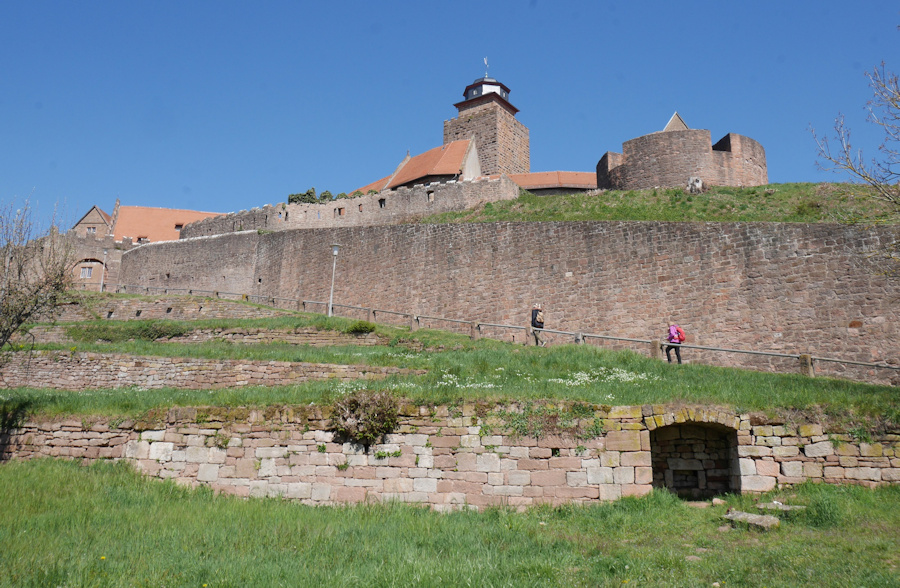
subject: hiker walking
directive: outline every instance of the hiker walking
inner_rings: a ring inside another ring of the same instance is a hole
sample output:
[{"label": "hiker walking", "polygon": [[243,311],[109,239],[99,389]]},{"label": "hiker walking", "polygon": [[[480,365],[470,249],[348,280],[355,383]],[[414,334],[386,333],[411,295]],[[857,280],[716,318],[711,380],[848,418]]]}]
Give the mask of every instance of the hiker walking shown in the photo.
[{"label": "hiker walking", "polygon": [[546,346],[546,342],[542,334],[542,331],[544,327],[544,316],[541,303],[535,303],[531,312],[531,324],[536,346]]},{"label": "hiker walking", "polygon": [[680,351],[680,346],[685,340],[685,333],[681,327],[674,323],[671,323],[668,330],[667,341],[670,344],[666,346],[665,351],[668,362],[672,364],[671,351],[674,349],[678,364],[682,364],[682,359]]}]

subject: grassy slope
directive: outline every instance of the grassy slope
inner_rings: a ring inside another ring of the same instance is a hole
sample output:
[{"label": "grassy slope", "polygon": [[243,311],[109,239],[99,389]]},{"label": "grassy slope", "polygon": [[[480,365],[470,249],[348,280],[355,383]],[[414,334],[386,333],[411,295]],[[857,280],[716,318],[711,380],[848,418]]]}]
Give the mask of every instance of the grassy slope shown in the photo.
[{"label": "grassy slope", "polygon": [[680,189],[666,189],[627,191],[606,191],[596,195],[535,196],[526,192],[516,200],[484,204],[472,210],[439,214],[426,217],[419,222],[431,223],[518,221],[598,221],[609,220],[735,222],[785,222],[808,223],[831,222],[898,222],[896,210],[871,197],[867,187],[849,184],[802,184],[783,184],[746,188],[714,187],[702,194],[691,195]]},{"label": "grassy slope", "polygon": [[[808,511],[784,521],[779,529],[765,533],[721,528],[726,505],[695,509],[664,492],[587,507],[535,508],[521,514],[503,509],[445,514],[399,504],[358,506],[353,508],[307,507],[276,499],[241,500],[145,479],[121,464],[99,463],[86,468],[66,461],[39,460],[0,467],[0,492],[6,499],[0,513],[0,586],[601,586],[709,586],[718,581],[721,586],[898,586],[900,486],[872,490],[811,484],[770,496],[786,503],[808,505]],[[727,507],[753,511],[753,497],[728,496]]]},{"label": "grassy slope", "polygon": [[[712,404],[728,406],[740,412],[761,411],[804,419],[811,413],[847,430],[883,431],[900,425],[900,401],[894,388],[826,378],[811,379],[795,374],[776,374],[693,364],[678,366],[656,361],[632,352],[604,350],[590,345],[561,345],[548,348],[527,347],[485,339],[471,342],[467,336],[425,329],[412,333],[405,329],[379,325],[376,332],[392,344],[384,346],[309,347],[275,343],[250,345],[223,343],[178,344],[126,339],[159,334],[161,321],[100,321],[68,327],[71,334],[107,339],[114,342],[40,346],[44,348],[147,355],[395,366],[428,370],[425,376],[392,377],[381,382],[317,382],[295,386],[242,388],[218,390],[94,390],[73,394],[67,391],[22,389],[0,391],[0,400],[8,411],[19,409],[51,415],[70,414],[132,417],[153,408],[177,405],[218,405],[231,406],[329,402],[337,396],[355,388],[387,389],[421,404],[456,402],[460,400],[531,401],[554,399],[617,405],[660,403]],[[355,321],[298,314],[291,317],[245,321],[181,321],[170,325],[171,332],[186,332],[194,326],[290,328],[310,324],[341,330],[349,330]]]}]

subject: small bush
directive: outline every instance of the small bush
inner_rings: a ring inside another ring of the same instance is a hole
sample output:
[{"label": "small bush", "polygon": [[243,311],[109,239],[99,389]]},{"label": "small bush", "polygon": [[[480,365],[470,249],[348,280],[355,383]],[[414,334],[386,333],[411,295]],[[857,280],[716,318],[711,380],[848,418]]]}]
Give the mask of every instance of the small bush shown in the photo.
[{"label": "small bush", "polygon": [[385,391],[375,392],[367,390],[360,390],[334,403],[333,427],[338,433],[362,444],[368,446],[378,441],[382,436],[391,432],[397,427],[399,418],[399,407],[397,399]]},{"label": "small bush", "polygon": [[372,332],[376,330],[376,325],[372,323],[365,321],[360,320],[353,323],[345,330],[346,333],[355,335],[360,334],[367,334]]}]

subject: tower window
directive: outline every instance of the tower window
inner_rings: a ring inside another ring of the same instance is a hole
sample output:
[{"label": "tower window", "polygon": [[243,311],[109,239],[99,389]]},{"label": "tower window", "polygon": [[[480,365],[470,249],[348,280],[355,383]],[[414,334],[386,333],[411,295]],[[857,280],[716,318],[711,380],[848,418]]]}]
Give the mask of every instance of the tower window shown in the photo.
[{"label": "tower window", "polygon": [[386,207],[386,199],[382,198],[378,200],[379,208],[383,209],[384,208]]}]

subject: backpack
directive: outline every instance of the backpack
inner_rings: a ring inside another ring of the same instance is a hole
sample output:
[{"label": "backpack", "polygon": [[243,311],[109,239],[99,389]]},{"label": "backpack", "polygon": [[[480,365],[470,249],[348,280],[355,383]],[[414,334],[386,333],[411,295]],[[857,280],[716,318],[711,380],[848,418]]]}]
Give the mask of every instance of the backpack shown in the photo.
[{"label": "backpack", "polygon": [[686,339],[685,333],[681,327],[677,325],[671,325],[669,328],[669,341],[676,343],[683,343]]}]

